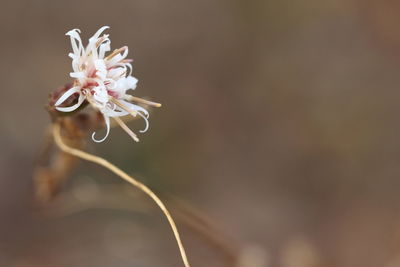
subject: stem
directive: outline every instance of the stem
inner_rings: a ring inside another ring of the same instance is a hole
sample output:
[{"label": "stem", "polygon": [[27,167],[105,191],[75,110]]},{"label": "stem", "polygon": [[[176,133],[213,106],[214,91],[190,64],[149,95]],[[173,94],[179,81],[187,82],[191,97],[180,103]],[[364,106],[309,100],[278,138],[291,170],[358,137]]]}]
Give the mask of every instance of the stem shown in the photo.
[{"label": "stem", "polygon": [[182,259],[185,267],[190,267],[186,254],[185,250],[175,223],[170,213],[165,206],[162,201],[158,198],[154,192],[145,185],[135,179],[117,167],[106,160],[102,158],[74,148],[70,147],[63,142],[61,135],[61,126],[56,122],[53,126],[53,134],[55,142],[60,149],[65,152],[82,159],[95,163],[104,167],[108,169],[120,177],[124,180],[136,187],[152,198],[165,215],[171,227],[179,248]]}]

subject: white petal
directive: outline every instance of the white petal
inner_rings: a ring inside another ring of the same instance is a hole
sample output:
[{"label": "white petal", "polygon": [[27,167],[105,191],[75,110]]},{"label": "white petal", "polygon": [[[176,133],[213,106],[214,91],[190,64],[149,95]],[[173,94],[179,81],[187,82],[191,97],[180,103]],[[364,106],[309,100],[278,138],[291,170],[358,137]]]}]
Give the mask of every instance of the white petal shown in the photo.
[{"label": "white petal", "polygon": [[106,116],[113,117],[119,117],[124,116],[129,114],[128,112],[124,110],[112,103],[108,103],[107,108],[103,110],[103,112]]},{"label": "white petal", "polygon": [[70,75],[70,77],[75,78],[85,78],[85,74],[82,72],[71,72]]},{"label": "white petal", "polygon": [[75,59],[79,58],[79,56],[73,53],[69,53],[68,55],[71,59]]},{"label": "white petal", "polygon": [[69,107],[55,107],[58,111],[65,112],[71,112],[78,108],[83,102],[85,100],[85,96],[81,94],[78,99],[78,102],[75,104]]},{"label": "white petal", "polygon": [[75,87],[68,89],[56,102],[54,105],[57,106],[61,104],[72,95],[75,93],[79,92],[79,87]]},{"label": "white petal", "polygon": [[107,74],[107,71],[106,66],[103,59],[98,59],[94,61],[95,68],[97,71],[96,75],[102,79],[105,79]]},{"label": "white petal", "polygon": [[116,80],[123,76],[126,71],[124,68],[119,67],[117,68],[113,68],[108,71],[107,76],[107,77],[112,78]]},{"label": "white petal", "polygon": [[[87,56],[90,52],[92,53],[92,57],[95,59],[99,58],[98,52],[97,49],[97,43],[99,39],[99,38],[103,31],[109,28],[108,26],[102,26],[89,40],[89,41],[88,45],[86,49],[86,52]],[[104,41],[108,40],[109,41],[107,37],[109,36],[107,35],[106,34],[106,39],[102,40]]]},{"label": "white petal", "polygon": [[97,77],[90,79],[98,84],[97,88],[98,87],[102,89],[106,89],[106,87],[104,83],[105,81],[102,79],[98,77]]},{"label": "white petal", "polygon": [[[110,63],[108,60],[107,63],[106,62],[108,68],[122,68],[127,72],[127,76],[131,76],[132,74],[132,64],[130,63],[118,62],[120,63],[116,62],[113,61],[113,64],[110,64]],[[114,59],[115,58],[111,59],[114,60]]]},{"label": "white petal", "polygon": [[149,114],[147,110],[142,107],[131,103],[123,100],[118,100],[122,103],[131,109],[136,111],[141,112],[147,117],[149,117]]},{"label": "white petal", "polygon": [[142,133],[147,131],[149,127],[149,124],[148,119],[149,115],[148,111],[143,108],[139,106],[128,102],[123,100],[118,100],[122,103],[131,109],[137,111],[140,116],[145,120],[145,129],[139,131]]},{"label": "white petal", "polygon": [[92,135],[92,139],[93,141],[98,143],[102,142],[108,137],[110,130],[110,118],[104,114],[103,115],[105,121],[106,127],[106,134],[103,138],[99,140],[95,139],[95,135],[96,133],[95,131]]},{"label": "white petal", "polygon": [[97,42],[97,40],[103,31],[110,28],[109,26],[104,26],[100,28],[89,40],[89,42]]},{"label": "white petal", "polygon": [[115,110],[109,109],[103,113],[106,113],[104,114],[110,117],[120,117],[128,115],[129,113],[123,110],[117,110],[117,111]]},{"label": "white petal", "polygon": [[89,56],[95,60],[96,59],[98,59],[98,53],[96,45],[96,42],[89,42],[89,43],[86,49],[86,56]]},{"label": "white petal", "polygon": [[128,49],[129,51],[128,46],[124,46],[123,49],[124,47],[124,51],[122,55],[122,59],[125,59],[128,54]]},{"label": "white petal", "polygon": [[129,77],[123,77],[117,80],[115,89],[114,90],[118,92],[121,95],[125,95],[127,90],[131,89],[135,89],[138,81],[137,79],[131,76],[127,76]]},{"label": "white petal", "polygon": [[99,57],[100,59],[104,59],[105,53],[109,51],[110,51],[111,47],[110,46],[110,40],[108,39],[104,41],[105,42],[101,44],[99,48]]},{"label": "white petal", "polygon": [[116,81],[116,90],[121,91],[119,92],[124,92],[126,91],[128,87],[127,88],[126,78],[124,77],[120,78]]},{"label": "white petal", "polygon": [[98,86],[98,87],[93,88],[94,94],[93,93],[93,98],[99,103],[100,103],[105,106],[107,103],[109,99],[109,96],[106,89]]},{"label": "white petal", "polygon": [[127,84],[128,88],[128,89],[132,89],[133,90],[137,87],[138,79],[136,79],[136,78],[132,76],[128,76],[126,79]]},{"label": "white petal", "polygon": [[113,79],[107,78],[103,81],[105,81],[106,86],[108,90],[112,90],[113,91],[116,87],[116,81]]},{"label": "white petal", "polygon": [[132,69],[132,64],[130,63],[122,63],[126,66],[125,67],[129,69],[128,77],[129,76],[132,74],[133,67]]},{"label": "white petal", "polygon": [[79,33],[80,35],[80,30],[78,29],[74,29],[72,30],[67,32],[66,35],[69,36],[70,36],[71,43],[72,49],[73,47],[74,54],[79,55],[81,55],[83,48],[82,42]]},{"label": "white petal", "polygon": [[123,60],[123,58],[121,54],[116,54],[116,55],[107,61],[107,67],[111,67],[116,65],[116,64],[122,60]]},{"label": "white petal", "polygon": [[145,129],[141,130],[138,131],[142,133],[143,133],[147,131],[149,127],[149,123],[147,117],[145,117],[142,113],[138,112],[138,113],[145,121]]}]

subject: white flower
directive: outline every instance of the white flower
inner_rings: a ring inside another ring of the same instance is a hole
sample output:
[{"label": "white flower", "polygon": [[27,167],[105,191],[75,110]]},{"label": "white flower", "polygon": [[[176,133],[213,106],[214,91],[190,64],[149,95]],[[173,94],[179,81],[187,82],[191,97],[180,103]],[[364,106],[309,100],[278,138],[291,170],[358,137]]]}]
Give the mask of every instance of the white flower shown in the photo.
[{"label": "white flower", "polygon": [[[132,70],[131,59],[126,59],[128,52],[127,46],[115,50],[111,53],[107,55],[105,54],[110,51],[110,40],[108,34],[102,34],[104,30],[108,29],[108,26],[104,26],[97,31],[89,40],[88,46],[84,47],[80,36],[80,29],[73,29],[65,34],[70,37],[73,52],[68,55],[72,58],[72,67],[73,71],[70,76],[75,79],[73,86],[60,97],[55,103],[55,107],[58,111],[65,112],[71,112],[77,109],[86,100],[103,114],[107,130],[106,135],[100,140],[95,139],[95,133],[93,133],[92,138],[95,142],[103,142],[107,137],[110,130],[110,118],[114,119],[135,141],[139,141],[137,137],[126,125],[119,117],[129,115],[135,116],[139,115],[145,120],[146,126],[141,132],[145,132],[148,128],[148,111],[142,107],[129,102],[134,101],[141,103],[158,107],[162,105],[126,94],[127,90],[135,90],[138,80],[131,75]],[[68,107],[59,106],[74,94],[79,94],[77,103]]]}]

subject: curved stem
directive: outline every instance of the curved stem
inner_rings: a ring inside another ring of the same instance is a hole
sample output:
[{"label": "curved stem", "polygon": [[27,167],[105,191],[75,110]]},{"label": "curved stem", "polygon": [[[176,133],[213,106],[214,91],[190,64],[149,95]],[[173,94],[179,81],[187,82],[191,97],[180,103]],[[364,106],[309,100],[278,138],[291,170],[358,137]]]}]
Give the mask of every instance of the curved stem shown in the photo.
[{"label": "curved stem", "polygon": [[65,152],[82,159],[95,163],[104,167],[111,171],[120,177],[124,180],[136,187],[152,198],[165,215],[171,227],[178,245],[183,262],[185,267],[190,267],[186,254],[185,250],[175,223],[170,213],[167,209],[163,203],[155,193],[145,185],[135,179],[117,167],[106,160],[102,158],[74,148],[70,147],[63,142],[61,135],[61,129],[60,124],[56,123],[53,126],[53,134],[55,142],[60,149]]}]

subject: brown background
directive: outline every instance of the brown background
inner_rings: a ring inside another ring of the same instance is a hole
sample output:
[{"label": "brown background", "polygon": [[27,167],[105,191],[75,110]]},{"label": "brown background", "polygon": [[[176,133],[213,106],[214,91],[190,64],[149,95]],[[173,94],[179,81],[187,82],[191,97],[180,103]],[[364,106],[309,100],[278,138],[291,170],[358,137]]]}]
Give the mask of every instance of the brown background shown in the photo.
[{"label": "brown background", "polygon": [[[307,1],[184,0],[52,1],[3,1],[0,11],[1,52],[0,129],[0,266],[24,267],[41,266],[181,266],[177,249],[165,219],[147,198],[134,193],[135,189],[121,190],[122,183],[111,174],[91,164],[81,164],[68,181],[50,219],[39,216],[33,207],[32,186],[32,169],[42,141],[43,130],[50,121],[43,108],[49,91],[69,81],[70,60],[67,56],[71,46],[64,33],[73,28],[81,28],[85,40],[102,25],[109,25],[113,49],[128,44],[134,63],[134,76],[140,80],[135,94],[163,102],[163,107],[151,113],[151,128],[136,145],[120,129],[113,129],[107,141],[101,144],[89,143],[89,150],[109,159],[161,193],[177,196],[202,210],[220,226],[222,232],[242,247],[247,266],[281,266],[286,267],[325,266],[352,267],[399,266],[400,258],[400,128],[399,124],[400,6],[396,1],[347,1],[343,0]],[[179,224],[193,266],[226,266],[220,252],[184,225]],[[77,199],[83,201],[88,198],[99,200],[97,207],[68,211],[69,205]],[[140,129],[142,122],[131,123],[133,129]]]}]

